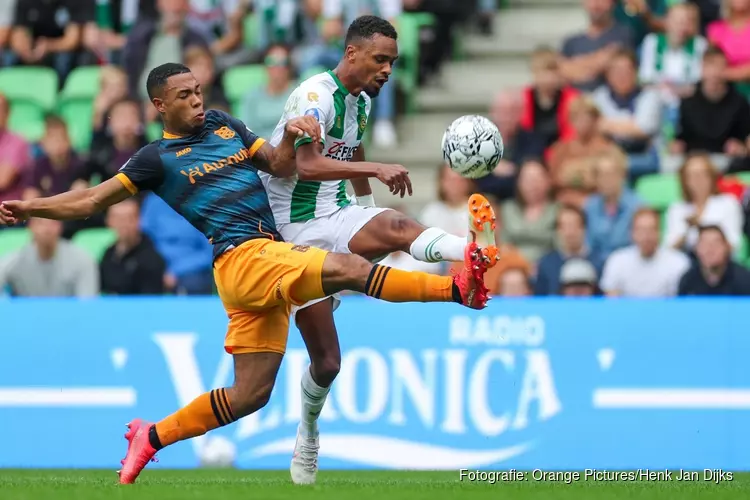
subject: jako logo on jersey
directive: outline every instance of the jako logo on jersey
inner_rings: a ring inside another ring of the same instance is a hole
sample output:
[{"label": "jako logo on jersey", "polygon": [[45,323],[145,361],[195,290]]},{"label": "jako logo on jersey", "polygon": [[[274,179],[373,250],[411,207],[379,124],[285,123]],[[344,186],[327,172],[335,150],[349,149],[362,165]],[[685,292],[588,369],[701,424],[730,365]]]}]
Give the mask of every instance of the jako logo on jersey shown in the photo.
[{"label": "jako logo on jersey", "polygon": [[235,137],[235,132],[231,129],[229,127],[223,126],[214,132],[215,134],[223,139],[227,140],[232,138]]},{"label": "jako logo on jersey", "polygon": [[[542,444],[535,432],[563,411],[549,354],[545,347],[545,321],[540,317],[486,316],[452,316],[448,329],[449,345],[444,348],[394,349],[355,348],[343,351],[340,377],[320,415],[322,426],[338,428],[338,432],[327,435],[320,457],[377,467],[396,468],[447,469],[492,465],[523,454]],[[300,412],[300,378],[309,364],[307,351],[290,348],[285,358],[285,367],[277,381],[277,395],[269,405],[223,431],[241,460],[286,455],[293,449]],[[207,389],[203,382],[209,380],[213,388],[231,384],[231,356],[223,356],[214,376],[201,373],[196,352],[197,334],[156,334],[154,339],[164,356],[180,405],[185,405]],[[487,443],[483,446],[465,446],[463,440]],[[192,441],[195,451],[199,454],[204,443]],[[403,433],[403,429],[413,429],[413,435]]]},{"label": "jako logo on jersey", "polygon": [[221,159],[217,162],[208,163],[204,163],[198,166],[192,167],[186,171],[181,169],[180,173],[188,178],[191,185],[196,183],[195,177],[200,177],[225,167],[226,166],[236,164],[250,159],[252,156],[249,149],[242,148],[236,153],[223,159]]},{"label": "jako logo on jersey", "polygon": [[189,147],[179,151],[176,153],[176,157],[178,158],[182,156],[191,152],[192,150],[193,149]]}]

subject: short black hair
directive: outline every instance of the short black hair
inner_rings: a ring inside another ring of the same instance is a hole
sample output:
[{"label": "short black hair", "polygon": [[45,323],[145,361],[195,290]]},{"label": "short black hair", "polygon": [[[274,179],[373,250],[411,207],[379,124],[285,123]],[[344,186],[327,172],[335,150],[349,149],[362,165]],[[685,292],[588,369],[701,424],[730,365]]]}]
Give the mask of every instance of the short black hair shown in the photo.
[{"label": "short black hair", "polygon": [[395,28],[388,20],[372,15],[364,15],[354,20],[348,28],[345,40],[345,45],[348,45],[358,40],[366,39],[370,39],[377,35],[381,35],[394,40],[399,39]]},{"label": "short black hair", "polygon": [[715,45],[710,44],[704,52],[702,60],[705,61],[712,58],[721,58],[725,60],[727,59],[726,53],[719,47]]},{"label": "short black hair", "polygon": [[146,83],[149,99],[153,99],[156,97],[160,97],[161,92],[168,79],[173,76],[181,74],[190,73],[190,69],[185,65],[178,63],[166,63],[154,68],[149,72]]},{"label": "short black hair", "polygon": [[558,209],[558,214],[555,225],[556,229],[559,228],[559,224],[561,217],[562,213],[569,212],[574,213],[578,216],[583,227],[585,230],[587,227],[587,222],[588,224],[586,213],[579,207],[575,205],[571,204],[564,204]]}]

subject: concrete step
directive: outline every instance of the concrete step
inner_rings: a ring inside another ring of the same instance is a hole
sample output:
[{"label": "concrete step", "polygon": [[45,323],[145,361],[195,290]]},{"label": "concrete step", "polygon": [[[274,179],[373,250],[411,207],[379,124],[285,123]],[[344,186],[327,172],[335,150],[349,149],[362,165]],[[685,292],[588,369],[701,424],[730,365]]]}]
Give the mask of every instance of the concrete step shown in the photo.
[{"label": "concrete step", "polygon": [[574,33],[582,31],[586,26],[586,16],[582,9],[574,7],[552,3],[543,7],[538,6],[510,8],[502,11],[495,17],[494,36],[489,37],[473,34],[465,36],[464,49],[469,58],[490,58],[511,55],[519,56],[531,53],[535,48],[546,45],[558,49],[566,37]]},{"label": "concrete step", "polygon": [[499,90],[510,87],[520,87],[528,84],[531,78],[527,57],[504,57],[492,60],[471,60],[449,63],[444,68],[441,86],[421,88],[417,97],[418,108],[421,112],[440,113],[480,113],[486,111],[493,97]]}]

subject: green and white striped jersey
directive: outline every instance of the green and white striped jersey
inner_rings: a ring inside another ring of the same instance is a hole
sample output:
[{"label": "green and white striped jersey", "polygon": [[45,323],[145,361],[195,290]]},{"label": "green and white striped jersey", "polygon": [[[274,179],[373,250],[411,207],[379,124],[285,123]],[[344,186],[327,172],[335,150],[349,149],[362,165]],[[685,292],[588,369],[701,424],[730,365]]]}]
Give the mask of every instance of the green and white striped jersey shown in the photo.
[{"label": "green and white striped jersey", "polygon": [[[269,142],[276,147],[280,142],[289,119],[306,115],[315,116],[321,127],[321,136],[324,140],[323,156],[342,161],[351,161],[365,133],[371,108],[371,99],[363,92],[357,96],[350,94],[333,72],[329,71],[314,76],[303,82],[295,89],[288,100],[283,114]],[[329,215],[349,204],[346,189],[346,181],[301,181],[295,176],[288,178],[278,178],[259,171],[266,189],[275,220],[278,224],[301,222]],[[296,147],[313,141],[309,136],[297,140]]]}]

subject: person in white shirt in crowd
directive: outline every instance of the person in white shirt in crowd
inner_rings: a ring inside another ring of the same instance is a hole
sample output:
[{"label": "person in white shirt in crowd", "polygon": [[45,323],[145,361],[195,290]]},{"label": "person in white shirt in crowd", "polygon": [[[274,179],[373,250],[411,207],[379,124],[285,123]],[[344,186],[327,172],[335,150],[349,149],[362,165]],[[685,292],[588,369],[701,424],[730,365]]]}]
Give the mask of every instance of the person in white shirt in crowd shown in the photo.
[{"label": "person in white shirt in crowd", "polygon": [[651,33],[645,37],[641,50],[639,77],[642,84],[652,85],[659,90],[664,104],[670,109],[678,108],[680,99],[691,94],[695,85],[701,79],[702,59],[708,45],[707,40],[698,33],[699,25],[699,13],[696,4],[680,3],[670,7],[665,20],[666,33]]},{"label": "person in white shirt in crowd", "polygon": [[661,130],[662,105],[659,93],[653,89],[641,87],[638,81],[638,65],[635,54],[628,50],[619,50],[611,60],[606,73],[606,84],[598,88],[593,94],[593,98],[602,115],[599,125],[601,132],[608,136],[629,155],[629,173],[632,179],[645,174],[656,173],[660,167],[655,142]]},{"label": "person in white shirt in crowd", "polygon": [[437,181],[437,199],[426,205],[418,218],[419,222],[430,227],[437,227],[451,234],[463,237],[467,236],[466,212],[465,207],[474,188],[472,181],[463,177],[451,169],[446,163],[439,167]]},{"label": "person in white shirt in crowd", "polygon": [[667,297],[676,296],[680,279],[690,266],[690,259],[683,253],[673,248],[660,246],[660,214],[651,208],[642,208],[634,214],[632,226],[632,237],[634,244],[613,252],[606,261],[600,283],[600,287],[607,296],[640,297]]},{"label": "person in white shirt in crowd", "polygon": [[600,295],[600,291],[597,285],[597,273],[593,264],[585,259],[577,258],[573,258],[564,263],[561,269],[559,278],[560,286],[559,295],[566,297],[591,297]]},{"label": "person in white shirt in crowd", "polygon": [[715,225],[721,227],[729,243],[736,252],[741,242],[744,220],[744,214],[740,203],[733,195],[719,193],[717,183],[718,173],[707,153],[695,153],[689,155],[679,172],[680,181],[684,200],[674,202],[669,207],[667,213],[665,244],[670,247],[688,252],[692,252],[698,240],[698,230],[700,226]]},{"label": "person in white shirt in crowd", "polygon": [[63,227],[62,221],[34,218],[27,223],[33,240],[30,244],[0,261],[0,292],[7,289],[11,296],[26,297],[93,297],[99,295],[100,290],[99,271],[98,265],[90,255],[70,242],[61,238]]}]

